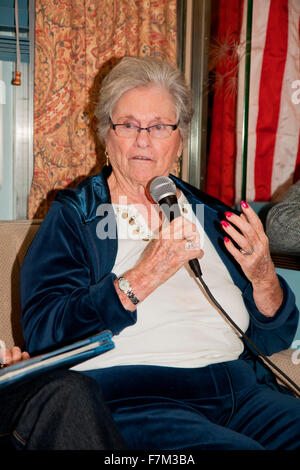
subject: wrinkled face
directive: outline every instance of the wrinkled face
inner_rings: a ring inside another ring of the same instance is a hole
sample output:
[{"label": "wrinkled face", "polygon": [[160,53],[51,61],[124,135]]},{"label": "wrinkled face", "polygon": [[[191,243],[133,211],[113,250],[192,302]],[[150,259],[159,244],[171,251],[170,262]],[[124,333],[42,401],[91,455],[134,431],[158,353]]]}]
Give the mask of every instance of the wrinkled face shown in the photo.
[{"label": "wrinkled face", "polygon": [[[117,136],[114,130],[109,129],[106,139],[106,147],[114,173],[125,178],[132,184],[141,184],[145,186],[152,179],[157,176],[167,176],[173,168],[175,162],[182,152],[182,139],[178,129],[172,131],[171,135],[163,139],[152,138],[147,131],[143,130],[135,136],[128,138]],[[135,88],[125,92],[118,101],[112,113],[112,120],[114,124],[130,123],[142,127],[146,127],[157,124],[176,124],[176,114],[173,99],[167,90],[157,86]]]}]

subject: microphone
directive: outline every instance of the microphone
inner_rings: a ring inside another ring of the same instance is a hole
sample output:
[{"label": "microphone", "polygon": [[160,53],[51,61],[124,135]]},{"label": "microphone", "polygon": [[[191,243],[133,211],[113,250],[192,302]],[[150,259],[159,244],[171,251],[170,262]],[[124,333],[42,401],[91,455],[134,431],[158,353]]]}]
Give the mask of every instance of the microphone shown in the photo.
[{"label": "microphone", "polygon": [[[149,190],[152,199],[161,206],[164,213],[169,221],[170,222],[175,218],[181,216],[181,214],[176,194],[176,187],[174,183],[170,178],[164,176],[155,177],[151,182]],[[196,277],[200,278],[202,275],[202,273],[198,259],[194,258],[195,259],[189,260],[189,264]]]}]

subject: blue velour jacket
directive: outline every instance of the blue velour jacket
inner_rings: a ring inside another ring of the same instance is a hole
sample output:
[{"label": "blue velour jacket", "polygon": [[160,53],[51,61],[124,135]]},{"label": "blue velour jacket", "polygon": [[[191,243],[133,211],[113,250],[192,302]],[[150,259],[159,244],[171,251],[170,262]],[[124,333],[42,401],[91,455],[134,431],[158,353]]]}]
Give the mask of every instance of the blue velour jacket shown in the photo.
[{"label": "blue velour jacket", "polygon": [[[85,337],[101,330],[108,329],[115,335],[136,322],[137,311],[132,312],[125,309],[121,303],[113,283],[116,276],[112,271],[116,257],[118,245],[116,227],[107,180],[112,167],[105,167],[98,175],[89,177],[74,189],[63,190],[59,192],[31,245],[24,260],[21,270],[21,297],[23,330],[27,350],[33,354]],[[244,275],[239,266],[225,248],[223,241],[224,235],[220,227],[220,221],[224,216],[224,212],[232,209],[216,199],[209,196],[181,180],[169,175],[183,192],[196,213],[196,204],[204,204],[204,229],[227,267],[234,283],[239,287],[250,316],[249,328],[246,333],[253,343],[266,355],[288,348],[293,340],[298,322],[299,312],[295,304],[295,296],[283,278],[279,279],[284,292],[284,301],[274,317],[268,318],[259,312],[254,303],[251,284]],[[247,345],[241,357],[251,361],[260,380],[272,382],[273,379]],[[99,227],[104,228],[109,218],[110,237],[99,237]]]}]

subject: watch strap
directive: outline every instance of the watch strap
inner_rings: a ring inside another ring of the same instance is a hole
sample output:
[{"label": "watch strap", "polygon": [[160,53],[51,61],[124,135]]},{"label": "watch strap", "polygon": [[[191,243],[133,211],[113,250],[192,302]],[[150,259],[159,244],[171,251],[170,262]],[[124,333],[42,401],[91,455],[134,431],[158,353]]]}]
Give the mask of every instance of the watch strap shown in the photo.
[{"label": "watch strap", "polygon": [[[124,292],[134,305],[138,304],[139,302],[138,298],[135,295],[131,287],[130,283],[127,279],[122,276],[121,275],[118,279],[119,288]],[[123,286],[122,288],[122,281],[126,281],[127,285],[128,283],[128,288],[126,289],[125,290]]]}]

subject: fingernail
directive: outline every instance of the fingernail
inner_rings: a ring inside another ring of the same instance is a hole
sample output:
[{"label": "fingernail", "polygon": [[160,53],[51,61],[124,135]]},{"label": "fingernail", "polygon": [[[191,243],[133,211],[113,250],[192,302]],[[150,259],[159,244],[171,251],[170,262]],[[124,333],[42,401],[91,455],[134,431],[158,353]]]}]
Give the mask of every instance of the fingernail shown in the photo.
[{"label": "fingernail", "polygon": [[247,203],[245,201],[241,201],[241,206],[245,208],[248,208],[249,207]]},{"label": "fingernail", "polygon": [[228,237],[224,237],[224,242],[227,243],[229,242],[229,238]]},{"label": "fingernail", "polygon": [[230,212],[225,212],[225,216],[227,217],[231,217],[233,214]]},{"label": "fingernail", "polygon": [[229,223],[227,221],[223,220],[220,222],[222,226],[227,227],[229,226]]}]

